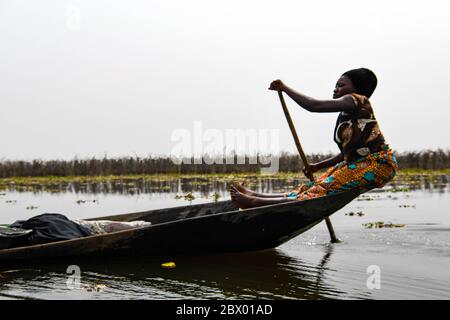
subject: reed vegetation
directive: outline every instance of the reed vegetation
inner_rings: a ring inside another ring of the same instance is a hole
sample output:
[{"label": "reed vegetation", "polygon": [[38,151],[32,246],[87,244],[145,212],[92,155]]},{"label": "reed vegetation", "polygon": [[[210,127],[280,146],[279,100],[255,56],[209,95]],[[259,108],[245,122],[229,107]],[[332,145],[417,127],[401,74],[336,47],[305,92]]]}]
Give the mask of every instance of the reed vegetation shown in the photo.
[{"label": "reed vegetation", "polygon": [[[261,168],[269,166],[260,163],[259,158],[249,156],[239,157],[235,154],[218,160],[214,164],[209,164],[194,158],[185,159],[184,163],[177,164],[169,157],[157,156],[159,157],[150,156],[145,158],[137,157],[76,159],[70,160],[50,160],[46,161],[37,159],[32,161],[12,160],[0,160],[0,178],[19,177],[44,177],[53,176],[57,177],[94,176],[156,175],[187,174],[199,175],[208,174],[260,174]],[[400,169],[419,170],[444,170],[450,168],[450,151],[439,150],[431,150],[396,153]],[[279,162],[279,172],[283,173],[292,172],[300,172],[303,166],[298,155],[285,152],[280,154],[278,158],[269,155],[270,159]],[[333,154],[312,154],[307,157],[311,163],[320,161],[333,156]]]}]

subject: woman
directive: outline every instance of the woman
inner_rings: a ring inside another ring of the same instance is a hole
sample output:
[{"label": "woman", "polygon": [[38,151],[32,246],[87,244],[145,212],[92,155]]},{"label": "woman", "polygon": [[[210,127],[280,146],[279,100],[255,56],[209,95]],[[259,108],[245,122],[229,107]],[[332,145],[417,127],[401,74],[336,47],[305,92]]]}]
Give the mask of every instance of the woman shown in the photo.
[{"label": "woman", "polygon": [[315,181],[300,185],[288,193],[270,194],[258,193],[247,189],[241,185],[231,187],[230,191],[232,200],[241,208],[247,208],[297,200],[305,200],[355,188],[364,188],[368,190],[382,187],[394,177],[397,169],[397,163],[392,151],[386,143],[373,112],[369,99],[377,86],[377,78],[371,70],[363,68],[346,71],[338,80],[335,87],[332,100],[317,100],[298,92],[287,86],[280,80],[273,81],[268,89],[284,92],[303,108],[311,112],[325,113],[332,112],[339,112],[334,132],[334,140],[337,144],[341,153],[335,157],[310,165],[312,173],[327,168],[326,172]]}]

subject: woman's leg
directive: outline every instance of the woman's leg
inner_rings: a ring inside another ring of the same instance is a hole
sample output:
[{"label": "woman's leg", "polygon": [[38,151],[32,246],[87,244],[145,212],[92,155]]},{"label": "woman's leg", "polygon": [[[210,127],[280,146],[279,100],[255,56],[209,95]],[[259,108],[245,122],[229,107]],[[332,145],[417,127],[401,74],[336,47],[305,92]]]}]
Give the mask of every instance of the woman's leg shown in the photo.
[{"label": "woman's leg", "polygon": [[259,193],[248,189],[244,187],[242,183],[240,183],[235,186],[234,187],[240,192],[246,195],[255,197],[266,198],[277,198],[284,197],[285,195],[285,193]]},{"label": "woman's leg", "polygon": [[348,163],[343,163],[336,167],[331,171],[327,172],[327,176],[322,176],[323,179],[318,180],[315,185],[304,192],[299,194],[297,200],[304,200],[327,195],[333,193],[346,191],[357,188],[363,188],[369,190],[375,188],[381,188],[394,177],[396,170],[396,164],[391,158],[391,153],[386,151],[373,154],[371,154],[359,160]]},{"label": "woman's leg", "polygon": [[230,189],[231,199],[238,207],[243,209],[268,205],[282,203],[287,202],[294,201],[296,200],[284,197],[280,197],[264,198],[247,195],[240,192],[235,188],[231,187]]},{"label": "woman's leg", "polygon": [[[331,193],[340,192],[362,187],[369,189],[382,187],[394,177],[397,169],[397,163],[391,150],[369,155],[365,158],[355,162],[347,163],[343,162],[329,169],[313,183],[309,183],[305,185],[300,185],[293,190],[299,201],[324,196]],[[232,188],[231,192],[232,200],[241,208],[247,208],[286,202],[296,199],[289,196],[277,197],[275,193],[273,197],[257,197],[258,193],[253,192],[249,194],[243,193],[237,188]]]}]

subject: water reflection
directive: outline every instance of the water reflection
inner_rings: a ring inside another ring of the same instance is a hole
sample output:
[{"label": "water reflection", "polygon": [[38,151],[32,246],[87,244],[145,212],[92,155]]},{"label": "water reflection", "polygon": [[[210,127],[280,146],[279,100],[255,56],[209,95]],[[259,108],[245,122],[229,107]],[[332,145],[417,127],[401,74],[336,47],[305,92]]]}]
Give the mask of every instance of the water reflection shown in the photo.
[{"label": "water reflection", "polygon": [[433,189],[441,191],[446,189],[449,185],[450,175],[428,175],[422,174],[424,175],[415,175],[401,176],[393,181],[389,183],[394,189],[409,189],[406,191],[425,190],[431,190]]},{"label": "water reflection", "polygon": [[[338,298],[342,292],[328,285],[324,279],[329,270],[326,266],[333,252],[333,246],[325,246],[323,257],[319,264],[315,265],[290,256],[281,250],[270,250],[246,253],[204,256],[184,256],[162,259],[148,258],[116,259],[105,261],[74,261],[22,266],[20,270],[6,272],[0,283],[0,297],[2,294],[19,297],[46,299],[71,299],[75,298],[104,299],[124,298],[131,299],[173,299],[184,298],[203,299],[208,298],[217,299],[226,298],[243,299],[266,298],[321,299]],[[82,272],[81,277],[82,289],[71,290],[66,287],[68,276],[66,269],[69,264],[78,264]],[[178,266],[173,269],[162,269],[160,264],[167,261],[174,261]],[[104,288],[100,293],[90,289],[99,284]]]},{"label": "water reflection", "polygon": [[[7,190],[13,192],[32,192],[36,193],[43,192],[60,193],[67,192],[93,194],[121,194],[128,195],[158,193],[177,193],[198,192],[204,196],[214,191],[221,192],[226,192],[229,185],[229,181],[209,179],[192,178],[182,178],[184,179],[162,180],[161,181],[155,180],[134,179],[126,180],[113,180],[102,182],[89,182],[83,183],[77,182],[43,185],[9,185]],[[288,186],[288,188],[292,187],[300,183],[301,179],[271,179],[251,178],[246,181],[248,186],[261,192],[272,192],[282,190]]]},{"label": "water reflection", "polygon": [[[187,178],[163,180],[153,179],[117,179],[100,182],[99,181],[87,182],[52,183],[43,185],[39,184],[22,185],[18,184],[11,184],[6,187],[7,190],[15,192],[31,192],[38,193],[43,192],[60,193],[69,192],[79,194],[110,194],[133,195],[156,193],[178,193],[199,192],[203,197],[213,192],[223,193],[227,191],[229,184],[234,180],[206,178],[196,178]],[[388,187],[382,190],[394,192],[398,191],[435,190],[442,192],[448,190],[450,176],[446,175],[409,175],[398,177],[389,183]],[[248,187],[259,192],[278,192],[285,191],[298,185],[306,181],[301,178],[275,178],[271,177],[263,178],[256,176],[249,176],[245,180]]]}]

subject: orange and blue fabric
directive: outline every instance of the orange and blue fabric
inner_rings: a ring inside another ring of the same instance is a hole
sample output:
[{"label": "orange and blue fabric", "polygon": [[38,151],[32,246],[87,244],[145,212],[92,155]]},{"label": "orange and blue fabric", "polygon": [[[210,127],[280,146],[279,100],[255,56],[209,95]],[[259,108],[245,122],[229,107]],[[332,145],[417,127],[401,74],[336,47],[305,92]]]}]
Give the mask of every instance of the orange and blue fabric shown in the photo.
[{"label": "orange and blue fabric", "polygon": [[356,188],[364,188],[368,190],[375,188],[380,188],[393,179],[398,168],[397,160],[391,149],[386,145],[382,151],[370,154],[364,157],[361,157],[351,161],[343,161],[330,168],[317,179],[313,182],[309,182],[298,186],[289,193],[286,194],[286,197],[300,201],[323,196]]}]

